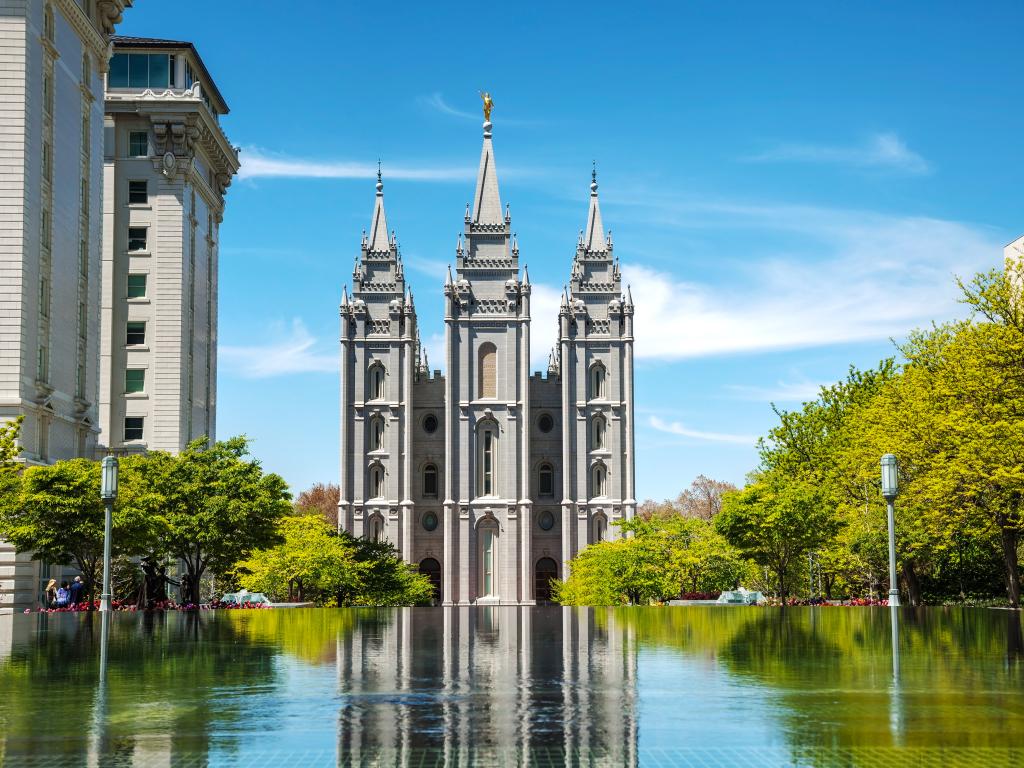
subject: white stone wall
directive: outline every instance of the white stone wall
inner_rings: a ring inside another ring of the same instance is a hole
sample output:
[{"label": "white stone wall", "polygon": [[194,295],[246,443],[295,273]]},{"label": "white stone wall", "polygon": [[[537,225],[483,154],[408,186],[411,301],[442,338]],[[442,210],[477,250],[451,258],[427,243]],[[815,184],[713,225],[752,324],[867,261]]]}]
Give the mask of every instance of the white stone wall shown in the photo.
[{"label": "white stone wall", "polygon": [[[106,67],[104,37],[75,3],[37,0],[0,0],[0,285],[0,420],[25,415],[21,441],[25,462],[41,463],[93,453],[97,431],[100,254],[102,237],[98,213],[102,196],[102,69]],[[16,556],[10,546],[0,542],[0,611],[34,604],[38,567],[24,553]],[[52,114],[44,116],[44,74],[52,71]],[[49,259],[45,258],[41,211],[50,211]],[[37,384],[39,345],[48,348],[45,381]],[[45,182],[43,141],[51,146],[51,181]],[[53,9],[53,42],[46,42],[45,8]],[[85,272],[80,269],[80,243],[86,241]],[[88,54],[88,66],[83,68],[83,55]],[[85,369],[79,383],[79,365]],[[84,304],[84,326],[80,316]]]},{"label": "white stone wall", "polygon": [[[196,139],[188,146],[162,146],[154,126],[183,125],[190,131],[211,117],[206,104],[186,93],[157,98],[118,92],[107,99],[105,176],[106,180],[103,321],[104,370],[101,379],[100,419],[103,445],[118,451],[164,450],[178,453],[192,440],[204,436],[216,439],[217,276],[220,220],[224,209],[223,193],[210,187],[211,168],[238,170],[234,152],[218,154],[213,143]],[[149,135],[149,156],[136,158],[129,155],[129,133],[144,130]],[[125,346],[126,327],[129,322],[146,322],[146,343],[141,346]],[[145,370],[144,392],[125,393],[125,370]],[[146,275],[146,297],[127,298],[128,274]],[[147,229],[146,250],[128,252],[128,230],[139,227]],[[128,203],[129,182],[146,181],[149,200],[144,204]],[[143,417],[143,439],[125,441],[125,417]],[[173,169],[163,166],[163,152],[173,150]]]}]

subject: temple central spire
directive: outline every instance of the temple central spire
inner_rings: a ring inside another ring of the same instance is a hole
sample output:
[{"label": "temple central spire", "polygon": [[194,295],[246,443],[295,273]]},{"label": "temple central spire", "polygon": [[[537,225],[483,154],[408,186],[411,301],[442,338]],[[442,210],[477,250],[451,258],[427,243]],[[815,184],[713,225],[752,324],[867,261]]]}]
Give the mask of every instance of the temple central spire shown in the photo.
[{"label": "temple central spire", "polygon": [[483,225],[504,225],[504,219],[498,185],[494,154],[491,136],[492,123],[488,120],[483,123],[483,144],[477,180],[472,220],[472,224]]}]

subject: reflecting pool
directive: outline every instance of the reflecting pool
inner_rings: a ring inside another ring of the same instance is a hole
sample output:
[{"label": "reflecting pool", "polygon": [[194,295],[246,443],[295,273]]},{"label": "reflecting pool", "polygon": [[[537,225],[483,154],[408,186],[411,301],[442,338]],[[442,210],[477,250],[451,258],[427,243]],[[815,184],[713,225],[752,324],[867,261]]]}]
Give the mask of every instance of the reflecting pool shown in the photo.
[{"label": "reflecting pool", "polygon": [[530,608],[314,609],[107,615],[39,614],[0,617],[0,766],[329,766],[333,765],[472,766],[507,765],[564,766],[1012,766],[1024,765],[1024,634],[1019,613],[981,609],[782,608],[706,607],[595,609]]}]

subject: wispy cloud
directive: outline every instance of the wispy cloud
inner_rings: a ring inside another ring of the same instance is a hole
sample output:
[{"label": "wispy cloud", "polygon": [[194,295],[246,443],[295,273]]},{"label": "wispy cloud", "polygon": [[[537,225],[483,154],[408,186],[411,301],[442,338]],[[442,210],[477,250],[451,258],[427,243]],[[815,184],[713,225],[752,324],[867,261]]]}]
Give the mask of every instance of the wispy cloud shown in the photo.
[{"label": "wispy cloud", "polygon": [[638,214],[669,228],[720,228],[729,232],[784,233],[788,242],[800,241],[800,249],[781,254],[761,249],[757,238],[735,266],[731,280],[713,284],[692,282],[627,259],[623,267],[624,280],[631,283],[636,304],[635,329],[637,358],[670,360],[702,356],[799,348],[901,337],[913,328],[962,313],[952,277],[991,267],[1001,251],[996,233],[960,222],[922,217],[904,217],[864,211],[780,204],[766,205],[651,197],[631,200]]},{"label": "wispy cloud", "polygon": [[650,416],[649,425],[657,431],[702,441],[727,443],[751,446],[755,444],[757,440],[756,436],[729,434],[703,431],[690,428],[677,421],[667,422],[656,416]]},{"label": "wispy cloud", "polygon": [[[290,157],[268,153],[261,149],[249,147],[242,150],[239,179],[277,178],[373,179],[377,172],[377,165],[349,161]],[[420,181],[465,181],[475,178],[476,169],[466,166],[388,166],[384,168],[388,179]]]},{"label": "wispy cloud", "polygon": [[798,402],[802,403],[814,400],[818,397],[822,384],[806,380],[786,382],[781,380],[770,386],[727,385],[726,390],[732,393],[735,398],[745,400],[760,402],[787,403]]},{"label": "wispy cloud", "polygon": [[423,96],[419,98],[420,103],[438,112],[465,120],[478,121],[482,121],[482,113],[477,112],[473,113],[457,109],[446,102],[441,93],[436,92],[427,96]]},{"label": "wispy cloud", "polygon": [[771,163],[796,162],[800,163],[840,165],[863,169],[883,169],[917,175],[928,174],[931,169],[929,163],[919,154],[909,149],[903,140],[895,133],[880,133],[869,137],[863,144],[843,146],[807,143],[785,143],[758,154],[744,158],[748,162]]},{"label": "wispy cloud", "polygon": [[288,328],[279,326],[271,329],[268,341],[262,344],[242,346],[221,344],[218,352],[219,362],[226,372],[245,378],[264,378],[302,373],[318,373],[337,372],[339,364],[337,353],[327,353],[316,349],[317,341],[308,331],[301,319],[295,318]]}]

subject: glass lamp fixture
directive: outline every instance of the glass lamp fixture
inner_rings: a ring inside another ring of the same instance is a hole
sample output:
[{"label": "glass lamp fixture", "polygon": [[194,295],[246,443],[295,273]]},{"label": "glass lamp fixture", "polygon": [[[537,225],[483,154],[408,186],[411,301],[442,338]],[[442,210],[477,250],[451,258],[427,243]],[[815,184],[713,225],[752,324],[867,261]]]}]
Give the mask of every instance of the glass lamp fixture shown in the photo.
[{"label": "glass lamp fixture", "polygon": [[888,500],[895,499],[898,494],[897,459],[893,454],[887,453],[881,457],[881,470],[882,492],[883,497]]},{"label": "glass lamp fixture", "polygon": [[105,500],[111,500],[117,498],[118,488],[118,458],[108,455],[103,458],[101,464],[101,498]]}]

